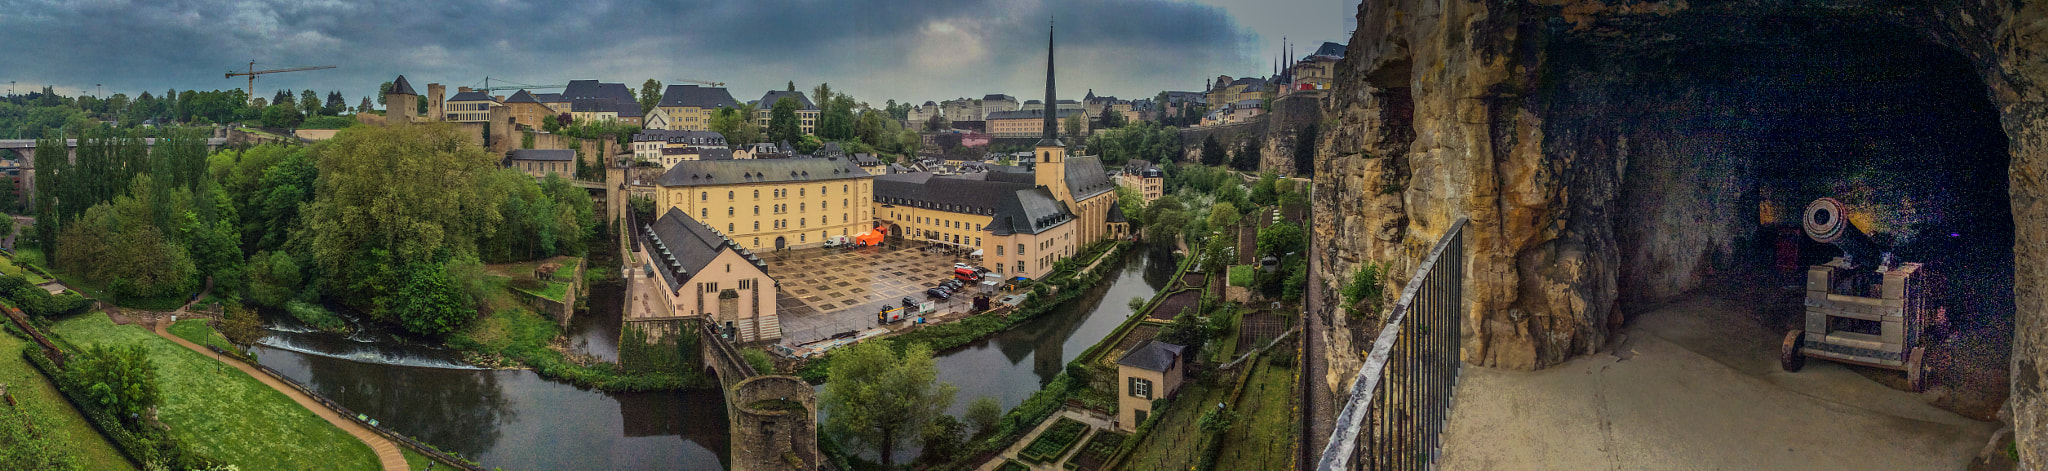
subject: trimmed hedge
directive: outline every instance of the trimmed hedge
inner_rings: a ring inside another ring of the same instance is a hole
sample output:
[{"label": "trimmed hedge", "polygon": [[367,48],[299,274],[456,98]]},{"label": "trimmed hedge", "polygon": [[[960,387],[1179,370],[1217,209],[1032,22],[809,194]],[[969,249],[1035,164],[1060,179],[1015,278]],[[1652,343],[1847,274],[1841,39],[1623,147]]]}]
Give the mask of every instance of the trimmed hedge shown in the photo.
[{"label": "trimmed hedge", "polygon": [[1050,463],[1055,461],[1074,445],[1088,429],[1085,424],[1062,416],[1022,450],[1018,453],[1018,457],[1033,463]]}]

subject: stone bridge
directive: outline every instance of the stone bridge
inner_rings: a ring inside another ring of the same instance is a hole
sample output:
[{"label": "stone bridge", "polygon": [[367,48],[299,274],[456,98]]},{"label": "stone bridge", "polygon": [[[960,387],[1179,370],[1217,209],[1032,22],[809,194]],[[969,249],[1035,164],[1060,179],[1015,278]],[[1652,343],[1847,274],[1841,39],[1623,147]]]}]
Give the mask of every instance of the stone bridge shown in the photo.
[{"label": "stone bridge", "polygon": [[709,324],[700,324],[699,333],[704,362],[718,377],[727,403],[730,434],[731,471],[775,470],[815,470],[820,468],[821,456],[817,449],[816,420],[817,403],[812,386],[795,376],[761,374],[745,361],[735,346]]}]

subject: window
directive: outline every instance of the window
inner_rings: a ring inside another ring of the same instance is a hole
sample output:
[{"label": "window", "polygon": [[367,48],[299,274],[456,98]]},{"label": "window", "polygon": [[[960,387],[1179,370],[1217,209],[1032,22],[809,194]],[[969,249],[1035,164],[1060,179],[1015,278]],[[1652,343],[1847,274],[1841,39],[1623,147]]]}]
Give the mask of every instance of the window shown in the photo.
[{"label": "window", "polygon": [[1128,395],[1145,399],[1152,399],[1152,382],[1147,379],[1135,377],[1129,377]]},{"label": "window", "polygon": [[846,214],[842,214],[842,222],[844,223],[846,222],[850,222],[850,215]]},{"label": "window", "polygon": [[[754,237],[752,246],[759,247],[761,243],[759,237]],[[758,230],[758,222],[756,222],[755,225],[756,230]]]},{"label": "window", "polygon": [[727,232],[730,233],[735,231],[735,225],[732,223],[728,223],[728,228]]},{"label": "window", "polygon": [[756,204],[753,209],[754,209],[754,215],[759,215],[760,213],[760,207]]},{"label": "window", "polygon": [[702,208],[704,209],[700,209],[700,218],[708,218],[708,208]]},{"label": "window", "polygon": [[758,190],[753,190],[753,198],[758,199],[760,198],[759,190],[757,189]]},{"label": "window", "polygon": [[729,190],[728,194],[728,198],[729,200],[734,199],[735,192]]},{"label": "window", "polygon": [[735,209],[729,206],[728,211],[728,216],[734,216],[735,214]]},{"label": "window", "polygon": [[975,237],[974,240],[974,245],[979,246],[982,244],[982,239],[979,237]]},{"label": "window", "polygon": [[704,201],[708,201],[708,192],[703,192],[702,191],[700,200]]},{"label": "window", "polygon": [[821,190],[821,196],[829,194],[827,186],[821,185],[820,192]]},{"label": "window", "polygon": [[[729,264],[731,263],[725,264],[725,271],[729,273],[730,271],[731,273],[731,264]],[[743,283],[742,288],[744,288],[744,284]]]},{"label": "window", "polygon": [[800,234],[800,242],[802,242],[806,241],[808,235],[804,234]]},{"label": "window", "polygon": [[[753,230],[757,231],[761,230],[759,228],[759,221],[755,221],[754,223],[753,221]],[[755,243],[758,245],[758,242]],[[758,237],[757,240],[758,241]]]},{"label": "window", "polygon": [[846,185],[842,185],[842,191],[847,193],[849,186]]},{"label": "window", "polygon": [[799,197],[805,196],[805,189],[801,188],[799,188]]},{"label": "window", "polygon": [[1016,251],[1017,251],[1020,256],[1024,254],[1025,253],[1025,249],[1024,244],[1021,244],[1021,243],[1016,246],[1018,247]]},{"label": "window", "polygon": [[717,287],[717,283],[713,282],[709,283],[702,283],[701,285],[704,293],[715,293],[718,291]]},{"label": "window", "polygon": [[997,248],[997,254],[995,254],[999,256],[1004,255],[1004,252],[1005,248],[1006,247],[999,245],[995,248]]},{"label": "window", "polygon": [[806,209],[807,203],[800,203],[799,206],[799,211],[805,211]]}]

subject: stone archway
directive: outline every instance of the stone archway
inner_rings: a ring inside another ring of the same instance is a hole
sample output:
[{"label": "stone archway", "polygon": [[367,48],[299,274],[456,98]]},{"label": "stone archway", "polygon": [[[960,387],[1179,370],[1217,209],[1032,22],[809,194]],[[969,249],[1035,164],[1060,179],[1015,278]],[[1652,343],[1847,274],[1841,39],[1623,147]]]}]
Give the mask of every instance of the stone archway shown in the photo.
[{"label": "stone archway", "polygon": [[777,236],[774,242],[774,248],[777,250],[782,250],[786,248],[786,239],[782,236]]}]

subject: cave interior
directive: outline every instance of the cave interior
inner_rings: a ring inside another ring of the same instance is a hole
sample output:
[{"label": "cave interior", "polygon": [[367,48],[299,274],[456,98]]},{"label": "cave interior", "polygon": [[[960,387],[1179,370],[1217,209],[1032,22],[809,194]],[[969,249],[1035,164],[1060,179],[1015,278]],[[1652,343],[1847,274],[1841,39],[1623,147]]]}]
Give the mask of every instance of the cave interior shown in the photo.
[{"label": "cave interior", "polygon": [[[1531,78],[1530,106],[1542,119],[1544,154],[1573,208],[1560,216],[1567,233],[1607,233],[1619,260],[1614,279],[1616,309],[1622,320],[1666,300],[1702,290],[1732,290],[1769,299],[1758,320],[1781,330],[1797,325],[1805,269],[1843,253],[1796,232],[1802,211],[1815,198],[1832,197],[1850,206],[1849,220],[1899,260],[1924,263],[1940,280],[1937,300],[1949,309],[1948,353],[2002,372],[2011,349],[2014,226],[2008,193],[2009,144],[1978,66],[1932,34],[1888,16],[1844,16],[1835,11],[1784,11],[1769,15],[1692,14],[1614,21],[1593,29],[1559,20],[1543,28],[1540,69]],[[1783,258],[1796,249],[1796,264]]]}]

